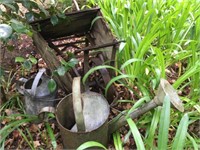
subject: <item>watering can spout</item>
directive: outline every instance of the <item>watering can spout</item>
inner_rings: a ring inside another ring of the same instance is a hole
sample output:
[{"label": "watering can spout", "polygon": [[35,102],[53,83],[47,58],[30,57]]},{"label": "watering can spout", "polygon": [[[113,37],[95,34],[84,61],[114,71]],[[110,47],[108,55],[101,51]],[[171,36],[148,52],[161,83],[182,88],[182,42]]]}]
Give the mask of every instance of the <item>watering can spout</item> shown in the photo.
[{"label": "watering can spout", "polygon": [[[175,108],[182,112],[184,111],[184,108],[182,102],[179,98],[174,88],[170,85],[168,81],[164,79],[161,79],[160,82],[158,89],[154,98],[154,99],[147,103],[143,106],[137,109],[131,113],[129,115],[130,118],[134,119],[155,108],[162,105],[166,96],[168,95],[170,99],[170,101]],[[126,120],[127,115],[121,115],[121,116],[114,119],[109,122],[109,135],[118,129],[123,126],[127,123]]]},{"label": "watering can spout", "polygon": [[169,96],[170,100],[170,101],[175,108],[182,112],[184,112],[184,108],[182,102],[179,97],[178,94],[177,94],[175,89],[171,86],[167,80],[161,78],[160,83],[158,89],[156,93],[156,95],[154,99],[155,103],[159,104],[157,105],[162,105],[163,103],[164,98],[167,94]]}]

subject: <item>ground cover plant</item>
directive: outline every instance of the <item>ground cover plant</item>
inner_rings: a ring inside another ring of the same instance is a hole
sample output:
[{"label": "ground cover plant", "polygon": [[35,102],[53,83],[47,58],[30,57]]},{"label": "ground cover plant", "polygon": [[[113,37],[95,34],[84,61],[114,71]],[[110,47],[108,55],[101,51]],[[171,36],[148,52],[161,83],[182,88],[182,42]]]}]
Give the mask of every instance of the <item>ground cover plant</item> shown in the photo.
[{"label": "ground cover plant", "polygon": [[[101,68],[106,68],[113,69],[116,74],[107,85],[106,91],[112,83],[124,93],[113,107],[120,110],[118,113],[123,113],[124,111],[128,114],[152,99],[155,95],[157,89],[161,78],[167,79],[177,91],[184,105],[185,111],[182,113],[170,107],[170,97],[166,96],[162,107],[159,107],[134,120],[130,119],[127,114],[127,123],[128,125],[117,131],[112,135],[109,147],[119,150],[124,149],[200,149],[199,119],[200,111],[200,41],[200,0],[99,0],[88,0],[89,4],[87,4],[83,8],[94,6],[100,7],[102,13],[113,33],[119,40],[126,40],[119,47],[115,61],[115,67],[107,66],[101,66],[90,70],[83,79],[84,82],[90,73]],[[1,89],[3,103],[0,109],[1,114],[0,147],[4,148],[55,149],[62,149],[60,137],[54,122],[48,121],[56,117],[52,114],[48,114],[49,119],[37,125],[33,122],[39,120],[39,117],[25,114],[21,96],[14,87],[15,83],[14,79],[18,79],[22,75],[29,75],[34,66],[37,62],[33,57],[29,55],[26,60],[22,57],[17,57],[15,60],[21,67],[12,72],[0,69]],[[41,2],[37,3],[34,1],[20,1],[21,4],[29,10],[23,17],[17,13],[19,8],[16,6],[15,1],[0,0],[7,7],[9,15],[0,11],[0,14],[5,17],[0,23],[4,23],[9,24],[14,32],[8,39],[3,39],[0,44],[5,44],[11,39],[16,39],[16,35],[23,33],[31,37],[31,30],[24,18],[30,20],[34,17],[39,18],[44,18],[49,15],[52,16],[51,20],[52,24],[56,24],[59,18],[62,19],[62,12],[69,8],[69,1],[65,0],[52,1],[47,10],[41,6]],[[93,146],[98,146],[105,149],[101,144],[94,141],[88,141],[78,148],[83,149]],[[12,46],[7,45],[7,49],[13,50]],[[57,5],[60,9],[56,9]],[[53,15],[56,13],[60,15]]]},{"label": "ground cover plant", "polygon": [[[27,149],[25,148],[34,149],[38,148],[43,149],[55,149],[59,147],[57,138],[55,134],[55,123],[49,123],[48,119],[45,121],[41,121],[39,117],[34,115],[30,115],[26,114],[24,106],[24,102],[22,97],[19,93],[16,88],[16,83],[20,76],[21,77],[29,78],[35,71],[37,72],[38,65],[38,61],[39,57],[37,57],[34,51],[34,47],[31,39],[32,33],[32,29],[28,23],[30,21],[37,19],[43,19],[47,17],[51,17],[51,23],[56,25],[59,19],[63,19],[65,11],[69,10],[71,7],[71,0],[48,1],[44,0],[39,1],[25,0],[20,1],[12,0],[0,0],[0,51],[1,55],[0,78],[1,98],[1,106],[0,110],[1,114],[0,118],[1,122],[0,127],[1,127],[0,134],[0,149]],[[48,118],[55,118],[54,114],[47,114]],[[53,84],[50,88],[51,89],[55,87]],[[46,66],[41,62],[42,67]],[[13,64],[13,60],[10,59],[14,59],[15,66]],[[9,66],[9,60],[12,66]]]},{"label": "ground cover plant", "polygon": [[[139,130],[146,129],[145,134],[132,134],[134,138],[139,140],[140,144],[135,143],[140,150],[145,148],[150,149],[156,149],[154,148],[163,149],[171,148],[174,149],[185,148],[198,149],[199,139],[198,140],[199,135],[189,131],[188,126],[197,121],[197,127],[199,127],[199,108],[200,86],[199,82],[200,78],[200,40],[200,30],[199,26],[200,22],[200,1],[196,0],[190,1],[172,0],[174,1],[152,0],[131,1],[121,0],[101,0],[96,2],[100,7],[103,14],[116,37],[127,42],[120,44],[116,60],[116,67],[125,74],[113,78],[111,82],[118,81],[117,83],[127,87],[136,97],[132,102],[134,108],[134,103],[141,101],[142,102],[149,101],[155,93],[154,92],[158,85],[160,78],[166,78],[172,83],[174,88],[178,91],[182,101],[184,102],[185,110],[186,114],[179,113],[175,111],[171,110],[171,119],[166,116],[167,115],[162,116],[161,109],[159,108],[136,121],[136,126],[129,120],[127,120],[131,129],[133,128]],[[114,139],[118,139],[118,144],[114,144],[117,146],[123,145],[125,140],[120,139],[118,134],[115,134]],[[164,135],[166,131],[171,130],[171,136],[177,131],[175,138],[172,137],[168,139],[168,134]],[[184,131],[188,131],[184,135],[180,135],[180,131],[183,126],[185,127]],[[164,122],[171,125],[164,129],[162,124]],[[90,0],[91,3],[95,4],[95,1]],[[160,131],[162,127],[165,132]],[[159,125],[159,132],[156,130]],[[183,138],[178,142],[178,138]],[[140,149],[139,145],[144,145]],[[140,94],[137,93],[139,88]],[[162,117],[159,119],[160,114]]]}]

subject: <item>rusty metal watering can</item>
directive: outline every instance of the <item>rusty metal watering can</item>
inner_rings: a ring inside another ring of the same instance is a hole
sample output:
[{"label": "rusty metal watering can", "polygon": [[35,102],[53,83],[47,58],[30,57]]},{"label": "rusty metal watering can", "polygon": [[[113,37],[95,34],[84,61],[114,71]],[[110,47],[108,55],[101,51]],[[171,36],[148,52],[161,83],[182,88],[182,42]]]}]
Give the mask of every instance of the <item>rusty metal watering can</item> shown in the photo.
[{"label": "rusty metal watering can", "polygon": [[56,119],[58,123],[63,141],[64,148],[69,149],[75,149],[83,143],[90,140],[95,141],[96,141],[103,144],[103,145],[107,145],[108,139],[108,117],[110,112],[109,105],[106,99],[100,94],[93,92],[88,91],[83,93],[81,93],[80,81],[80,77],[76,77],[73,81],[72,94],[66,97],[62,100],[61,100],[57,106],[56,111]]},{"label": "rusty metal watering can", "polygon": [[[48,76],[44,75],[44,72],[47,71],[43,68],[44,69],[40,69],[36,76],[33,78],[29,79],[21,78],[18,83],[17,86],[18,91],[25,96],[25,108],[27,113],[30,114],[36,115],[39,114],[40,110],[44,107],[50,106],[53,107],[56,105],[55,96],[56,98],[57,88],[54,92],[50,92],[48,88],[48,83],[50,79]],[[22,84],[22,86],[19,85]]]},{"label": "rusty metal watering can", "polygon": [[[97,93],[91,92],[86,92],[81,94],[80,81],[80,77],[78,77],[73,79],[73,93],[61,100],[57,106],[56,111],[56,119],[59,125],[61,136],[63,140],[64,148],[71,149],[75,149],[85,142],[90,141],[95,141],[107,146],[108,140],[110,135],[115,131],[127,123],[126,119],[127,115],[122,115],[119,117],[117,117],[108,122],[109,110],[110,112],[109,106],[105,98],[101,95]],[[183,112],[184,110],[182,103],[172,86],[164,79],[161,79],[159,87],[156,95],[153,100],[147,103],[143,106],[133,111],[129,116],[130,118],[134,119],[156,107],[162,105],[166,95],[169,95],[170,100],[174,107]]]}]

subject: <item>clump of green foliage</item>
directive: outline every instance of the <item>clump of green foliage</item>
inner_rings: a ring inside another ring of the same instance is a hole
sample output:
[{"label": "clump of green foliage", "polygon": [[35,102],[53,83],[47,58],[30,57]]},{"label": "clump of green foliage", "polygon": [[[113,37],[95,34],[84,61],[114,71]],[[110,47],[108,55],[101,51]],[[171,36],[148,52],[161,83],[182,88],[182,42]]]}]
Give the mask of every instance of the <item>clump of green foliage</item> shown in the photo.
[{"label": "clump of green foliage", "polygon": [[[101,0],[97,1],[93,0],[89,0],[90,4],[97,5],[100,7],[104,17],[107,21],[115,36],[119,39],[125,40],[126,42],[120,44],[116,57],[116,68],[112,68],[117,72],[118,76],[114,78],[108,83],[107,88],[113,82],[122,84],[128,88],[130,92],[137,95],[138,99],[128,101],[132,101],[134,107],[139,102],[143,103],[148,101],[153,98],[161,77],[172,81],[174,88],[181,93],[188,88],[190,91],[186,94],[181,94],[180,97],[184,104],[185,109],[188,113],[184,114],[171,110],[171,117],[162,116],[161,109],[158,108],[144,116],[142,116],[135,124],[131,119],[127,120],[131,130],[124,138],[131,136],[130,132],[132,131],[137,147],[142,149],[147,148],[169,149],[186,148],[198,149],[197,143],[199,142],[196,134],[187,131],[187,126],[198,120],[198,116],[200,111],[198,101],[199,103],[200,88],[199,84],[200,80],[200,9],[200,0],[185,1],[179,0],[167,0],[169,1],[159,0]],[[126,139],[122,142],[118,134],[114,134],[115,148],[122,149]],[[177,133],[174,139],[168,139],[168,135],[161,131],[163,126],[167,134],[169,129]],[[135,133],[141,128],[145,128],[146,132],[145,136]],[[170,126],[164,127],[162,122],[170,122]],[[134,90],[136,85],[139,90],[140,94]],[[159,126],[159,133],[157,134],[158,124]],[[184,136],[182,135],[180,130],[184,130],[183,132]],[[162,111],[166,109],[164,105]],[[104,66],[110,68],[109,66]],[[180,145],[180,147],[175,146]]]},{"label": "clump of green foliage", "polygon": [[[51,23],[56,26],[60,19],[65,19],[65,12],[70,10],[72,2],[71,0],[34,0],[0,0],[0,49],[4,47],[7,50],[13,50],[13,46],[8,44],[10,40],[16,41],[22,33],[32,38],[33,32],[32,28],[28,23],[37,20],[44,19],[50,17]],[[2,123],[2,121],[6,120],[6,124],[2,125],[0,132],[1,139],[0,140],[0,149],[4,149],[5,142],[8,137],[14,130],[18,130],[31,149],[34,149],[33,138],[28,130],[21,130],[21,128],[24,124],[29,123],[33,121],[38,121],[38,117],[26,114],[21,97],[14,87],[16,80],[16,74],[20,71],[18,70],[8,71],[0,66],[0,80],[1,104],[0,111],[1,115],[0,119]],[[15,62],[21,64],[21,74],[24,75],[26,71],[30,71],[33,65],[37,64],[37,59],[29,54],[29,58],[25,58],[21,56],[15,58]],[[54,150],[57,147],[56,138],[50,125],[48,121],[44,122],[44,123],[53,148]],[[75,61],[73,58],[69,63],[63,61],[62,64],[63,68],[56,70],[57,74],[62,75],[64,71],[68,71],[68,69],[74,65]],[[55,90],[56,85],[55,80],[51,79],[48,86],[50,91]],[[14,110],[14,113],[10,115],[5,114],[7,113],[5,112],[10,110]],[[47,142],[50,141],[46,137]]]}]

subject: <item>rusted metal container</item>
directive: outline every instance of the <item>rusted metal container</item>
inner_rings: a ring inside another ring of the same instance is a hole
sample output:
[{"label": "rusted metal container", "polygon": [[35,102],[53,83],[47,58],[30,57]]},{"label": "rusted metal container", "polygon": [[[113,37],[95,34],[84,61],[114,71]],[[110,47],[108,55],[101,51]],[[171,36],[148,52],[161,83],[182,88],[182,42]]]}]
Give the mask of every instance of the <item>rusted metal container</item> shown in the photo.
[{"label": "rusted metal container", "polygon": [[[81,94],[82,103],[81,106],[84,110],[81,112],[83,116],[83,118],[79,117],[78,116],[78,120],[76,114],[76,108],[73,98],[80,94],[75,93],[73,87],[73,95],[71,94],[60,101],[56,109],[56,118],[60,129],[60,133],[63,141],[64,148],[69,149],[75,149],[85,142],[90,141],[95,141],[107,146],[108,138],[108,124],[109,106],[107,102],[103,96],[97,93],[93,92],[86,92]],[[84,129],[80,131],[80,128],[79,123],[84,124]],[[78,90],[81,88],[77,88]]]}]

